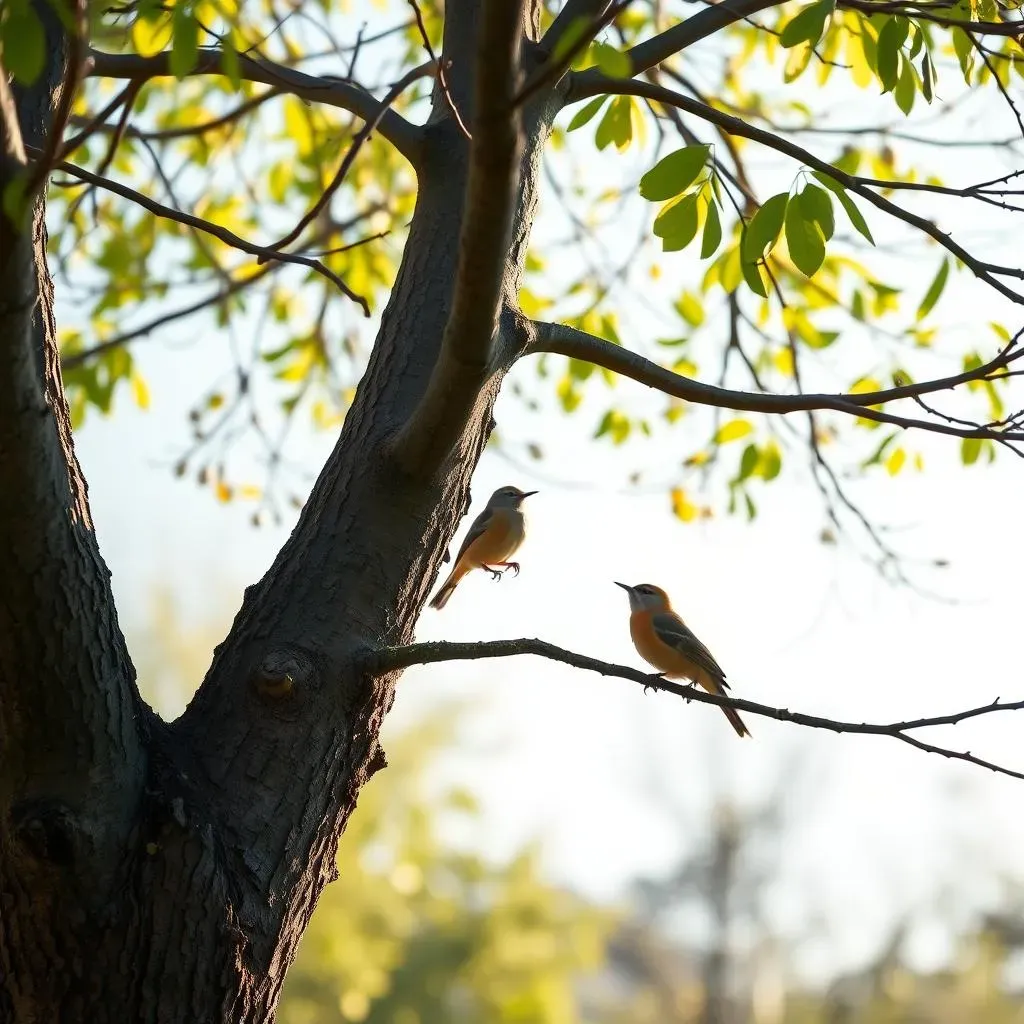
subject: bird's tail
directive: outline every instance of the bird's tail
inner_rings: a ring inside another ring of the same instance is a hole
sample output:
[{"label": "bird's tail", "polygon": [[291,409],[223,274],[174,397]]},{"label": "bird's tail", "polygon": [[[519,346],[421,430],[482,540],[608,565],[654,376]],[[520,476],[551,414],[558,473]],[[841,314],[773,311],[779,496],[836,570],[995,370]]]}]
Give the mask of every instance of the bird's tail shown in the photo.
[{"label": "bird's tail", "polygon": [[722,709],[738,736],[743,737],[751,735],[749,730],[738,713],[734,708],[724,707]]},{"label": "bird's tail", "polygon": [[439,610],[443,608],[446,604],[460,581],[465,574],[457,565],[450,574],[448,578],[431,601],[430,607]]},{"label": "bird's tail", "polygon": [[[743,737],[752,735],[743,720],[734,708],[722,706],[721,709],[739,737]],[[722,681],[714,678],[705,672],[700,675],[699,681],[702,686],[711,693],[724,697],[728,695]]]}]

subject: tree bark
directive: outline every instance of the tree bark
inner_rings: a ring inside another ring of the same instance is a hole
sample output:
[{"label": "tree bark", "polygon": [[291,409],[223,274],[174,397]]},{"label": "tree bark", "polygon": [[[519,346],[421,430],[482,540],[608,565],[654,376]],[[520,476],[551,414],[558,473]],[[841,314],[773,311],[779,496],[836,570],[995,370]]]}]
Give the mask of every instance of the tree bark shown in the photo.
[{"label": "tree bark", "polygon": [[[397,672],[376,678],[361,667],[368,649],[408,643],[459,518],[468,508],[470,479],[493,425],[492,408],[503,377],[529,340],[513,309],[532,223],[542,147],[562,99],[549,89],[522,112],[519,173],[497,317],[498,327],[484,378],[440,470],[426,474],[403,471],[392,456],[393,444],[428,390],[452,307],[471,148],[440,95],[419,144],[419,195],[399,273],[366,371],[340,437],[288,541],[265,577],[249,589],[203,683],[181,718],[167,725],[154,716],[139,697],[92,527],[62,391],[40,196],[29,224],[0,223],[0,528],[4,557],[0,591],[0,1019],[22,1022],[271,1021],[300,936],[334,867],[336,845],[364,782],[385,763],[377,732],[393,700]],[[480,0],[448,0],[444,49],[452,98],[472,127]],[[52,59],[42,82],[15,95],[18,120],[30,146],[41,147],[63,77],[67,46],[58,23],[48,20]],[[522,65],[528,72],[544,55],[536,44],[537,3],[523,17]],[[25,169],[5,157],[3,181]]]}]

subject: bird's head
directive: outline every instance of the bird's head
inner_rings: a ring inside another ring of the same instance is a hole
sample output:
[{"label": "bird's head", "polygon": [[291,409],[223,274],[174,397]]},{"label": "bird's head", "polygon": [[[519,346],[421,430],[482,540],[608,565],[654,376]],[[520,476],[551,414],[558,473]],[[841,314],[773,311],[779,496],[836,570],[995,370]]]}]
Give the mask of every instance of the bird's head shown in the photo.
[{"label": "bird's head", "polygon": [[666,611],[670,609],[670,601],[665,591],[655,585],[646,583],[632,586],[616,582],[616,585],[627,591],[629,599],[631,612],[648,610],[653,612]]},{"label": "bird's head", "polygon": [[536,491],[523,491],[512,485],[506,485],[496,490],[492,495],[488,503],[491,507],[505,507],[518,508],[527,497],[537,493]]}]

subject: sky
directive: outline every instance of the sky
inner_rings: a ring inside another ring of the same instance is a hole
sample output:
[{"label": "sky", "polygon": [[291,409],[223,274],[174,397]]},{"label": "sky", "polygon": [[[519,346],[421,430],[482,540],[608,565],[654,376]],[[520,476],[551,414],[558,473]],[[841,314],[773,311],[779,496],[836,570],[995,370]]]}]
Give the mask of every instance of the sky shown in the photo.
[{"label": "sky", "polygon": [[[658,583],[724,667],[736,696],[825,717],[874,723],[951,712],[995,700],[1024,698],[1018,635],[1022,557],[1012,527],[1024,476],[1012,456],[967,471],[959,466],[956,442],[924,436],[926,472],[873,476],[856,490],[864,507],[895,527],[901,548],[949,565],[919,578],[938,599],[884,581],[848,547],[821,544],[821,502],[806,478],[786,476],[762,493],[755,522],[723,516],[684,525],[672,516],[664,489],[630,491],[622,481],[639,464],[654,478],[660,461],[686,445],[671,439],[614,450],[590,442],[592,399],[572,421],[549,409],[530,414],[506,386],[495,415],[511,453],[542,433],[546,459],[532,468],[489,449],[473,481],[474,516],[491,490],[508,483],[540,492],[528,500],[529,529],[520,576],[495,583],[479,572],[466,578],[442,613],[425,609],[416,632],[420,641],[536,637],[612,663],[643,667],[629,640],[627,599],[612,581]],[[962,921],[1000,896],[999,877],[1024,882],[1018,867],[1024,822],[1015,812],[1024,783],[916,751],[888,737],[842,736],[747,716],[754,737],[740,743],[719,710],[535,658],[418,667],[404,674],[383,741],[451,699],[471,701],[459,746],[442,762],[441,774],[471,784],[483,797],[483,825],[463,840],[498,858],[537,838],[552,876],[598,899],[618,899],[635,878],[667,872],[700,832],[716,798],[751,807],[779,793],[787,811],[766,907],[772,925],[784,935],[805,939],[815,917],[831,922],[829,940],[805,942],[800,963],[810,973],[861,962],[899,914],[914,913],[922,922],[912,949],[924,964],[949,953],[942,916]],[[77,438],[100,540],[129,639],[141,633],[154,586],[167,587],[190,622],[214,620],[226,631],[245,587],[266,570],[295,520],[253,528],[245,503],[225,504],[170,469],[187,444],[187,409],[229,355],[211,322],[195,319],[140,344],[134,351],[152,392],[152,408],[143,413],[122,396],[109,420],[92,414]],[[1024,771],[1017,716],[993,715],[927,737]],[[979,285],[957,278],[939,319],[953,343],[999,312]],[[897,250],[889,255],[897,274],[923,293],[936,261],[910,263]],[[639,307],[628,319],[637,347],[651,351],[657,315]],[[301,436],[302,462],[315,472],[334,437],[312,433]],[[619,389],[624,405],[640,410],[656,399],[644,388],[626,381]],[[942,155],[947,173],[977,177],[967,157]],[[524,389],[538,388],[534,367],[512,371]],[[985,228],[971,211],[956,214],[964,230]],[[666,261],[668,279],[694,255],[678,254]],[[1010,128],[993,110],[993,127]]]}]

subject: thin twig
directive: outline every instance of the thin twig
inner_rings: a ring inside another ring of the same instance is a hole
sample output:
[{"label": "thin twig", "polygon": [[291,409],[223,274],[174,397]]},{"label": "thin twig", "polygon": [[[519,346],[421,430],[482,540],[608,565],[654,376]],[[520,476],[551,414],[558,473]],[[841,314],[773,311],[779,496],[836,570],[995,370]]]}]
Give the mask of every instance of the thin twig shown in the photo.
[{"label": "thin twig", "polygon": [[436,74],[439,87],[448,107],[465,138],[471,140],[472,136],[462,117],[450,91],[447,78],[447,69],[444,61],[438,59],[431,45],[421,11],[416,0],[407,0],[414,12],[416,24],[425,48],[431,61],[436,68]]}]

